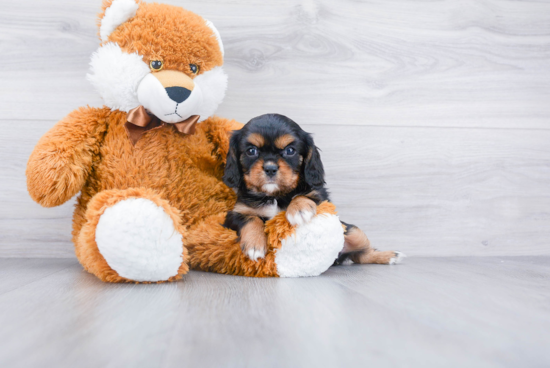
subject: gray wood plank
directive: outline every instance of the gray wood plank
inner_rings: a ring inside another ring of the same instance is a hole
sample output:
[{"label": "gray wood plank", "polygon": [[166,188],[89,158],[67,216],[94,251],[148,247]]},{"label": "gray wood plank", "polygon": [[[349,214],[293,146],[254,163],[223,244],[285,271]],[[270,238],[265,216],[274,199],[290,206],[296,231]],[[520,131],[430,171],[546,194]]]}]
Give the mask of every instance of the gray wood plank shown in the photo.
[{"label": "gray wood plank", "polygon": [[[69,267],[74,266],[75,262],[73,259],[53,258],[46,260],[39,258],[26,259],[18,258],[12,258],[8,259],[2,259],[0,266],[0,295],[54,274]],[[27,270],[27,272],[22,271]]]},{"label": "gray wood plank", "polygon": [[[231,83],[227,97],[219,111],[221,115],[245,121],[256,115],[267,112],[280,112],[310,123],[361,125],[548,128],[550,85],[550,2],[488,0],[483,2],[403,1],[289,1],[271,0],[219,2],[196,0],[166,1],[186,7],[212,20],[220,30],[226,46],[226,64]],[[100,2],[5,0],[0,17],[1,51],[6,61],[0,71],[0,118],[9,121],[31,119],[57,120],[74,108],[88,104],[99,106],[102,102],[85,80],[90,55],[98,46],[95,18]]]},{"label": "gray wood plank", "polygon": [[[313,133],[317,144],[321,149],[333,202],[337,205],[341,218],[363,228],[376,246],[382,249],[396,249],[411,255],[423,256],[481,255],[550,255],[548,244],[550,233],[548,188],[550,184],[550,132],[543,130],[511,130],[338,126],[306,125],[304,129]],[[26,121],[8,127],[0,141],[0,167],[4,179],[0,183],[0,257],[73,257],[70,231],[73,201],[58,208],[45,209],[33,202],[27,194],[24,172],[27,159],[36,141],[54,123],[46,121]],[[15,144],[21,136],[23,144]]]},{"label": "gray wood plank", "polygon": [[[14,367],[54,366],[59,367],[135,366],[154,367],[196,366],[211,367],[273,367],[366,366],[389,367],[541,367],[550,364],[547,347],[550,342],[550,311],[547,306],[550,295],[550,259],[546,257],[461,257],[457,258],[412,258],[400,266],[358,265],[334,267],[320,277],[300,279],[256,279],[192,272],[181,282],[157,285],[120,285],[104,284],[82,271],[77,264],[0,295],[0,365]],[[21,275],[36,275],[37,260],[19,260]],[[0,269],[13,260],[0,260]],[[2,281],[8,284],[18,281],[12,278]],[[44,265],[55,260],[41,260]]]},{"label": "gray wood plank", "polygon": [[493,255],[550,254],[548,239],[550,235],[550,197],[547,192],[550,185],[550,138],[545,131],[465,129],[403,128],[314,126],[309,130],[315,133],[316,142],[323,151],[322,156],[328,175],[328,184],[342,219],[354,223],[364,229],[374,244],[382,249],[402,249],[406,254],[452,256],[463,255]]}]

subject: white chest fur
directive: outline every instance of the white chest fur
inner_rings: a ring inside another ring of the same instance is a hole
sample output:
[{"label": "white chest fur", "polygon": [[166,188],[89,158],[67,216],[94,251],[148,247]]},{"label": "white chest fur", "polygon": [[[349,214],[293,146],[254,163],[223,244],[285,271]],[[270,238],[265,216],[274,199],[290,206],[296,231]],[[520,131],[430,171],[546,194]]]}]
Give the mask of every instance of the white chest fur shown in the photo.
[{"label": "white chest fur", "polygon": [[241,203],[236,203],[234,210],[235,211],[241,214],[246,215],[258,216],[264,218],[270,219],[282,211],[278,206],[277,200],[273,200],[273,202],[267,203],[259,207],[253,208],[248,206]]},{"label": "white chest fur", "polygon": [[262,217],[270,219],[272,218],[280,212],[281,212],[281,210],[278,206],[277,200],[273,200],[273,203],[267,204],[263,206],[257,210],[257,214]]}]

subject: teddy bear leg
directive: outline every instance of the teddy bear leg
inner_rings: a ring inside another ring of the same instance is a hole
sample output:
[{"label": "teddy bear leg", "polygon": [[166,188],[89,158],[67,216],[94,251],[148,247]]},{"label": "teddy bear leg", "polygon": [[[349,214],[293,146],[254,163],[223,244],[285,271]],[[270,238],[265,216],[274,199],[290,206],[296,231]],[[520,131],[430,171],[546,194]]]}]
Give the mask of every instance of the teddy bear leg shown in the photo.
[{"label": "teddy bear leg", "polygon": [[184,244],[186,232],[181,223],[179,212],[152,190],[136,188],[124,190],[106,190],[95,195],[88,204],[86,212],[86,221],[76,239],[76,252],[79,260],[85,269],[104,281],[111,282],[154,282],[171,281],[179,279],[188,272],[188,261],[187,250]]},{"label": "teddy bear leg", "polygon": [[260,258],[256,261],[251,260],[242,250],[235,232],[222,226],[225,218],[225,213],[216,214],[207,218],[202,222],[189,230],[189,235],[187,239],[191,268],[205,271],[236,275],[259,277],[291,277],[316,276],[324,272],[333,264],[344,244],[344,230],[336,214],[334,206],[326,201],[317,207],[317,214],[307,223],[296,226],[289,224],[283,212],[266,222],[266,230],[268,241],[268,251],[264,258]]},{"label": "teddy bear leg", "polygon": [[189,264],[192,269],[225,274],[254,277],[276,277],[278,276],[274,252],[268,251],[264,258],[260,258],[255,261],[251,260],[242,250],[236,232],[221,225],[224,223],[226,213],[222,212],[208,217],[188,230],[187,245],[189,253]]},{"label": "teddy bear leg", "polygon": [[275,252],[275,262],[277,266],[277,272],[280,277],[304,277],[320,275],[333,265],[344,245],[344,230],[335,210],[335,206],[329,202],[323,202],[317,208],[316,215],[309,221],[300,225],[290,225],[284,213],[280,213],[274,218],[266,223],[269,242],[273,244],[279,241],[278,248]]}]

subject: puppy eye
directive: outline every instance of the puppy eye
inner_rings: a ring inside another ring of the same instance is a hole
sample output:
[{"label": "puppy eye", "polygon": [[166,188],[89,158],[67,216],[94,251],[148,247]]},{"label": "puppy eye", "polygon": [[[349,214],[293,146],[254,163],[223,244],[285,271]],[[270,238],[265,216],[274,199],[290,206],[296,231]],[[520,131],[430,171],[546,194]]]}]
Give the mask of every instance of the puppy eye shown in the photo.
[{"label": "puppy eye", "polygon": [[247,149],[246,154],[250,157],[254,157],[258,155],[258,149],[256,147],[252,147]]},{"label": "puppy eye", "polygon": [[163,62],[158,60],[153,60],[151,61],[150,62],[150,68],[156,71],[158,71],[162,69],[163,67]]},{"label": "puppy eye", "polygon": [[193,74],[197,74],[199,71],[199,66],[198,66],[195,64],[190,64],[190,69]]},{"label": "puppy eye", "polygon": [[286,147],[283,152],[284,157],[285,156],[290,156],[288,157],[294,156],[294,155],[296,152],[296,150],[292,147]]}]

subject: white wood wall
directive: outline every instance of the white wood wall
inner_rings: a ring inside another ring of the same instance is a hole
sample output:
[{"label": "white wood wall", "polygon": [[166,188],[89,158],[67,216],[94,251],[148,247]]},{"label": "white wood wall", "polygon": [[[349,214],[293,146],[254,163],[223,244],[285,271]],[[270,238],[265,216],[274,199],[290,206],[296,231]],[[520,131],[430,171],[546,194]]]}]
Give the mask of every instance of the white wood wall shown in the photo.
[{"label": "white wood wall", "polygon": [[[230,78],[228,95],[217,114],[245,122],[257,115],[269,112],[284,113],[315,134],[317,144],[322,150],[330,188],[342,218],[363,227],[374,243],[381,248],[401,250],[412,256],[491,255],[550,255],[550,1],[486,0],[432,1],[378,0],[369,1],[209,0],[166,0],[199,13],[216,24],[226,45],[226,69]],[[83,105],[101,106],[101,100],[85,79],[90,55],[98,46],[96,19],[101,0],[85,1],[2,0],[0,19],[0,257],[74,257],[70,237],[73,202],[54,209],[45,209],[32,202],[27,193],[24,174],[26,162],[39,137],[71,110]]]}]

